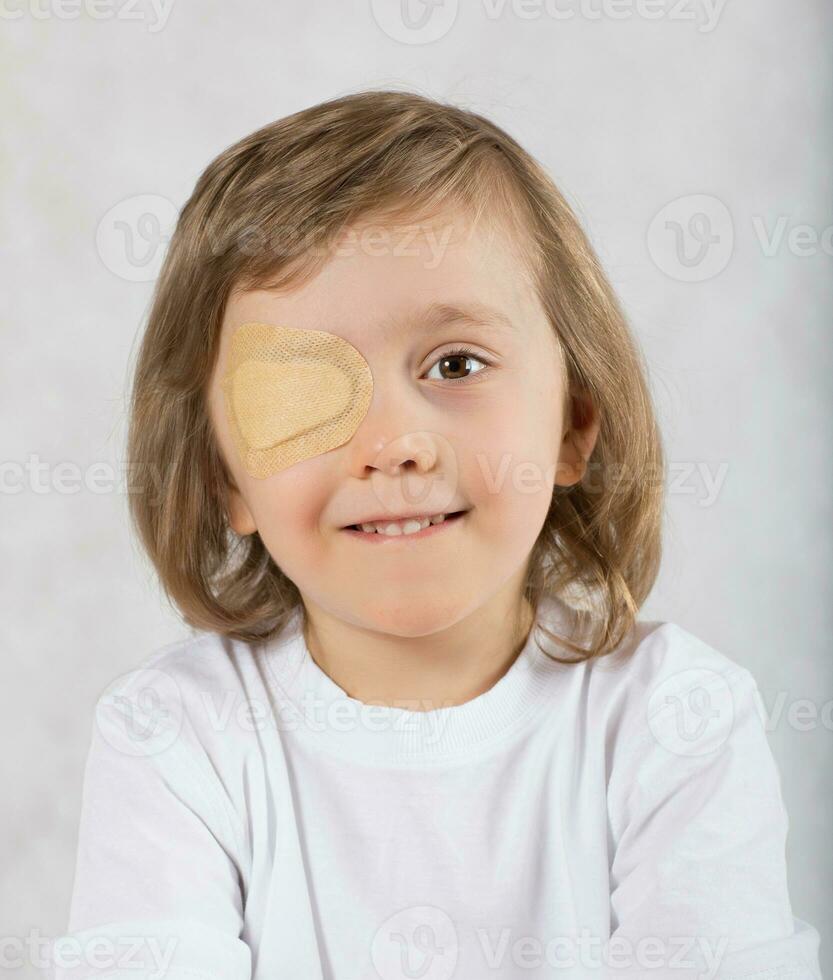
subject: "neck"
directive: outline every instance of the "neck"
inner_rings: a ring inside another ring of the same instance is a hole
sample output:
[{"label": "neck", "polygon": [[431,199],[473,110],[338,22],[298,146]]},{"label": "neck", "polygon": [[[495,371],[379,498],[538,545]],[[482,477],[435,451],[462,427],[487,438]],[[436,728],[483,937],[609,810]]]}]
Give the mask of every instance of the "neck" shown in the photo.
[{"label": "neck", "polygon": [[304,638],[313,660],[349,697],[370,704],[386,705],[416,711],[426,711],[462,704],[486,692],[507,672],[524,646],[534,621],[533,612],[517,582],[513,581],[483,605],[451,625],[423,636],[403,637],[363,627],[343,620],[305,599]]}]

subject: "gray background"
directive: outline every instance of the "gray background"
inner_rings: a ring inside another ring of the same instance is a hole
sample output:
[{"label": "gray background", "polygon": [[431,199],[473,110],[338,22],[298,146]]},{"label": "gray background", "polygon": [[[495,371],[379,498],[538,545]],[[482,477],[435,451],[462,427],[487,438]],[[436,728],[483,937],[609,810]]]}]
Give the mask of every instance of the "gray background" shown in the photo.
[{"label": "gray background", "polygon": [[[793,910],[822,932],[822,970],[833,977],[831,846],[833,746],[831,638],[831,196],[831,5],[823,0],[730,0],[711,14],[705,0],[559,0],[560,18],[552,3],[470,0],[457,12],[451,0],[434,10],[427,35],[398,17],[398,0],[241,4],[177,0],[164,9],[107,1],[7,0],[2,18],[2,265],[5,276],[2,361],[3,583],[1,716],[3,720],[0,928],[3,938],[62,934],[71,892],[82,776],[96,698],[111,680],[188,630],[166,604],[128,529],[123,461],[126,383],[170,222],[204,167],[222,149],[267,121],[358,88],[408,88],[476,109],[505,127],[548,168],[587,228],[645,350],[671,468],[663,570],[642,618],[676,621],[752,671],[759,683],[790,820],[788,859]],[[12,973],[38,975],[30,963]]]}]

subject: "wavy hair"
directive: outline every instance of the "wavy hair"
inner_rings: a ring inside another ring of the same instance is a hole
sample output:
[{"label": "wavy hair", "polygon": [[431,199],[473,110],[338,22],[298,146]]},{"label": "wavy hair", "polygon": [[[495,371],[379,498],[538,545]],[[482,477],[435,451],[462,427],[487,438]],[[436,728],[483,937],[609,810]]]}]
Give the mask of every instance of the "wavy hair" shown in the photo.
[{"label": "wavy hair", "polygon": [[217,446],[207,407],[207,390],[217,355],[225,306],[232,290],[301,284],[327,261],[327,245],[355,223],[372,217],[434,213],[450,205],[497,216],[508,226],[564,356],[567,383],[588,392],[600,416],[600,432],[582,479],[571,487],[555,486],[546,520],[529,556],[523,595],[535,615],[543,596],[557,596],[575,612],[575,632],[568,637],[546,632],[575,655],[560,662],[576,662],[612,652],[630,631],[658,573],[663,501],[663,453],[642,357],[622,309],[575,214],[544,169],[507,133],[480,114],[412,92],[369,90],[332,99],[266,125],[223,151],[204,170],[180,213],[157,283],[135,366],[129,409],[127,464],[138,485],[129,495],[130,518],[168,596],[189,625],[255,644],[276,636],[303,605],[298,589],[274,561],[257,533],[241,537],[229,527],[225,495],[234,482]]}]

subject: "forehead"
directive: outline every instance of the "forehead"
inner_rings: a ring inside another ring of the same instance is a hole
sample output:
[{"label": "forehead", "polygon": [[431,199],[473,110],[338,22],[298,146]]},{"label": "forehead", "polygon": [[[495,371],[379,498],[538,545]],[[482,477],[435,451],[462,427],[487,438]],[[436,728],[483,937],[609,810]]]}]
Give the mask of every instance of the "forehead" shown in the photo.
[{"label": "forehead", "polygon": [[300,329],[327,330],[358,346],[367,348],[397,332],[410,332],[419,325],[439,326],[447,322],[463,323],[467,317],[496,326],[528,317],[534,297],[531,281],[512,236],[493,221],[482,219],[476,223],[462,212],[452,212],[430,219],[358,223],[345,230],[328,248],[328,257],[322,268],[305,283],[284,289],[257,289],[233,293],[226,306],[223,329],[226,334],[247,320],[281,323]]}]

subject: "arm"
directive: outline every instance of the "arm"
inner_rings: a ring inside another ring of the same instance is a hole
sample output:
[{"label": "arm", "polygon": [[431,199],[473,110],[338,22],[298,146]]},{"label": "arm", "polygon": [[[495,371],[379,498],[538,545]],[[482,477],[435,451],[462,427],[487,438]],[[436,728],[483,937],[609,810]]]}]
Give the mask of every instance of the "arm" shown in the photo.
[{"label": "arm", "polygon": [[[75,876],[67,934],[53,943],[54,980],[75,980],[92,977],[181,980],[242,980],[251,976],[249,948],[240,938],[243,921],[243,900],[238,862],[239,833],[206,760],[182,723],[181,711],[159,708],[157,688],[149,700],[147,687],[99,699],[85,771]],[[159,677],[161,671],[139,672]]]},{"label": "arm", "polygon": [[622,768],[609,787],[609,808],[614,851],[611,866],[611,947],[631,952],[630,967],[610,971],[613,976],[641,975],[639,967],[629,973],[640,954],[642,974],[658,979],[687,977],[771,980],[820,980],[817,930],[792,915],[788,891],[785,852],[788,819],[781,797],[779,776],[758,708],[757,685],[748,670],[736,667],[725,675],[708,669],[685,670],[665,680],[652,693]]}]

